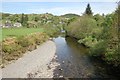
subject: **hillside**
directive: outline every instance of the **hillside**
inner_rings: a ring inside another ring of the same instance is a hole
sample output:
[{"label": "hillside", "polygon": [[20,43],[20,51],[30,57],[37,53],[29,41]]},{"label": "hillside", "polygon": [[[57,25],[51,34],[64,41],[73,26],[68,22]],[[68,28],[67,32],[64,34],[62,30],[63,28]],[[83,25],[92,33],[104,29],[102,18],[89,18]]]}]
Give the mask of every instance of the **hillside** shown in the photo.
[{"label": "hillside", "polygon": [[63,17],[69,18],[76,17],[80,17],[80,15],[69,13],[70,14],[60,15]]}]

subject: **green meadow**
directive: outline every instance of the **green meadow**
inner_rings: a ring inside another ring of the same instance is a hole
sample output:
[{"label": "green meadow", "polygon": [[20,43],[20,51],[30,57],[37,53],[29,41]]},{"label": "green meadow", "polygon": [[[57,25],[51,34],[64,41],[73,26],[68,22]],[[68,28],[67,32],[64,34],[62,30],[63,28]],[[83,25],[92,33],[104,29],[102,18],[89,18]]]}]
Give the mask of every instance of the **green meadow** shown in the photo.
[{"label": "green meadow", "polygon": [[[31,33],[40,32],[41,32],[45,31],[41,28],[2,28],[4,29],[0,30],[2,33],[0,33],[0,40],[3,40],[4,39],[8,37],[17,37],[27,35]],[[2,36],[1,37],[1,35],[2,35]],[[3,39],[1,39],[1,38],[2,38]]]},{"label": "green meadow", "polygon": [[0,41],[2,41],[2,29],[0,27]]}]

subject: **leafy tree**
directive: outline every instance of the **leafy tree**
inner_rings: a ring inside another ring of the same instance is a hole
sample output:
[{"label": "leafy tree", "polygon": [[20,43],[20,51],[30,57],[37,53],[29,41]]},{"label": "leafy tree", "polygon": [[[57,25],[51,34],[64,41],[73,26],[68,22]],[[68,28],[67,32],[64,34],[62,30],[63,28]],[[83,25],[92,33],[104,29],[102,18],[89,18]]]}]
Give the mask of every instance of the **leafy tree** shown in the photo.
[{"label": "leafy tree", "polygon": [[96,22],[93,18],[86,16],[82,16],[82,17],[72,22],[67,26],[69,27],[66,27],[67,33],[67,35],[69,35],[79,39],[83,39],[88,36],[97,37],[97,35],[101,32],[101,28],[97,27],[97,23]]},{"label": "leafy tree", "polygon": [[88,4],[86,9],[85,12],[86,15],[92,15],[93,14],[91,9],[90,4]]},{"label": "leafy tree", "polygon": [[120,41],[119,34],[120,36],[119,24],[120,20],[119,22],[120,16],[120,7],[119,5],[117,9],[114,13],[106,15],[105,18],[105,19],[102,25],[103,29],[102,34],[101,32],[101,37],[100,37],[102,41],[102,43],[100,43],[96,44],[92,49],[91,47],[91,54],[94,55],[98,55],[98,52],[100,56],[101,54],[103,58],[108,64],[111,64],[115,66],[120,67]]},{"label": "leafy tree", "polygon": [[36,16],[34,21],[38,22],[39,18],[37,17]]},{"label": "leafy tree", "polygon": [[101,26],[104,21],[104,17],[99,14],[94,15],[93,17],[96,21],[97,22],[97,26]]},{"label": "leafy tree", "polygon": [[28,20],[28,15],[25,15],[24,20],[26,23]]},{"label": "leafy tree", "polygon": [[2,15],[2,19],[5,19],[11,15],[12,14],[6,13],[1,13]]},{"label": "leafy tree", "polygon": [[10,19],[11,21],[16,22],[20,22],[20,16],[17,14],[13,15],[10,17]]},{"label": "leafy tree", "polygon": [[108,63],[109,62],[110,64],[114,64],[114,66],[120,66],[120,39],[119,34],[120,36],[120,29],[119,31],[120,27],[119,29],[120,23],[119,25],[120,17],[120,4],[114,14],[111,15],[112,19],[112,23],[109,30],[110,34],[109,36],[109,40],[106,42],[108,43],[107,52],[105,53],[105,57]]}]

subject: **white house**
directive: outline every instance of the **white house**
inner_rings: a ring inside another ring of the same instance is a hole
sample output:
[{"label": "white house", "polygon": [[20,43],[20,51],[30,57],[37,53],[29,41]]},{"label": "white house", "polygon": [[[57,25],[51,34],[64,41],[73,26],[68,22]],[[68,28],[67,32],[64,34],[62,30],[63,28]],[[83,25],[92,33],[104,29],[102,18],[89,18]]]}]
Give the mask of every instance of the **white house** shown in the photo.
[{"label": "white house", "polygon": [[23,25],[20,23],[16,22],[16,24],[15,22],[13,26],[16,27],[21,27]]}]

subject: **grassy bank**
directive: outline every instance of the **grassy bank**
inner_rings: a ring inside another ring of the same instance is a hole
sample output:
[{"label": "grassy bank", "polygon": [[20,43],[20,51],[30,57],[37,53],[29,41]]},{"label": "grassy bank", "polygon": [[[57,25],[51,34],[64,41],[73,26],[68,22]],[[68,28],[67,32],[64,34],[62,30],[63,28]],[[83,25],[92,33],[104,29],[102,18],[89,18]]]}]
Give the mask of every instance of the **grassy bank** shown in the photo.
[{"label": "grassy bank", "polygon": [[55,28],[50,25],[48,26],[49,25],[45,25],[45,26],[40,27],[42,28],[23,28],[25,27],[19,28],[4,28],[1,30],[2,32],[1,40],[2,46],[1,45],[2,49],[2,54],[1,52],[3,60],[3,65],[5,65],[12,61],[16,60],[20,57],[25,53],[28,51],[31,51],[37,48],[37,45],[39,45],[43,43],[44,42],[49,39],[49,36],[52,37],[58,33],[59,31],[59,29]]},{"label": "grassy bank", "polygon": [[[0,31],[1,31],[0,36],[0,45],[2,42],[2,46],[1,44],[0,46],[2,49],[1,48],[0,52],[2,51],[2,53],[1,52],[0,54],[2,54],[2,56],[3,65],[8,64],[10,62],[14,60],[16,60],[24,54],[25,52],[34,50],[35,48],[36,50],[36,46],[41,44],[47,40],[48,38],[47,34],[43,33],[44,31],[44,29],[42,28],[25,28],[21,27],[23,28],[2,28]],[[2,67],[2,64],[0,64],[1,65]]]},{"label": "grassy bank", "polygon": [[48,34],[38,32],[37,33],[33,33],[28,35],[24,35],[24,36],[18,38],[14,37],[7,38],[2,41],[2,56],[3,60],[2,58],[3,64],[3,65],[7,64],[12,61],[15,60],[16,60],[20,57],[25,53],[28,51],[31,51],[37,48],[37,45],[39,45],[43,43],[44,42],[50,38],[46,35]]}]

